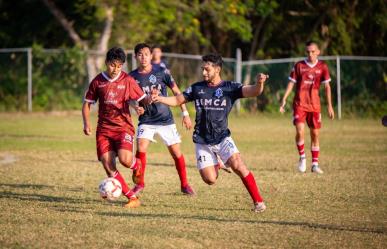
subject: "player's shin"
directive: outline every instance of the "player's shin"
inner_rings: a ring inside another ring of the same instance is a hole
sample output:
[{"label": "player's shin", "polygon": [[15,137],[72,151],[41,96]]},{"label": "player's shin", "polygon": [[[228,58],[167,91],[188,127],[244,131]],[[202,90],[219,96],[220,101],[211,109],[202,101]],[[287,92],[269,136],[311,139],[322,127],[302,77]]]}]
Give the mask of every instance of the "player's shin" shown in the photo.
[{"label": "player's shin", "polygon": [[312,165],[318,165],[319,151],[319,147],[315,146],[312,146],[311,150],[312,158]]},{"label": "player's shin", "polygon": [[145,186],[145,179],[144,181],[145,172],[147,159],[146,161],[146,153],[137,151],[136,154],[136,160],[138,160],[141,162],[141,166],[139,170],[133,172],[133,180],[136,185],[139,185],[143,187]]},{"label": "player's shin", "polygon": [[254,176],[251,171],[247,176],[241,178],[253,201],[254,203],[258,203],[263,202],[263,199],[259,192],[258,187],[255,180]]},{"label": "player's shin", "polygon": [[134,194],[129,188],[125,180],[118,170],[114,172],[113,177],[119,181],[121,185],[122,189],[122,194],[126,196],[129,200]]},{"label": "player's shin", "polygon": [[180,179],[181,185],[182,188],[186,187],[188,184],[187,176],[186,172],[186,168],[185,159],[183,155],[182,155],[178,158],[174,158],[176,169],[178,173]]}]

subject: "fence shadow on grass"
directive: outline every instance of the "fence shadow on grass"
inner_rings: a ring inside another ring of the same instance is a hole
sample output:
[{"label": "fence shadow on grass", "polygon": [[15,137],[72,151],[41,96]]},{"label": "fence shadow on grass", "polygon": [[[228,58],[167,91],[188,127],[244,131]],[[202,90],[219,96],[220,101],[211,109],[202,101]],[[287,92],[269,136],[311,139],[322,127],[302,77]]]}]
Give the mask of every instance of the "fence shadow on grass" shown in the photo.
[{"label": "fence shadow on grass", "polygon": [[221,218],[214,216],[202,216],[194,215],[190,216],[184,215],[162,214],[140,213],[123,213],[101,212],[96,213],[103,216],[118,217],[128,217],[151,218],[165,218],[198,220],[201,221],[203,220],[208,221],[225,222],[229,222],[233,223],[235,222],[253,224],[264,224],[286,226],[305,227],[303,228],[319,229],[335,231],[356,232],[365,233],[382,234],[386,234],[386,228],[375,228],[355,227],[345,226],[333,224],[324,224],[308,222],[286,221],[264,220],[247,220],[227,218]]}]

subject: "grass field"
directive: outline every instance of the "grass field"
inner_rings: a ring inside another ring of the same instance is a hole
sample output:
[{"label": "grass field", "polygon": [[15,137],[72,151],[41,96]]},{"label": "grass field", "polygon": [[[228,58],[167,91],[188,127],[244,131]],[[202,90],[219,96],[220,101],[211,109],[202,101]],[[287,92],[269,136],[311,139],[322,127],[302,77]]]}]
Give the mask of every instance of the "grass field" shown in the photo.
[{"label": "grass field", "polygon": [[[217,183],[210,187],[203,183],[195,167],[194,152],[189,132],[181,131],[183,138],[182,147],[188,163],[188,177],[198,194],[195,198],[183,197],[179,191],[179,181],[171,159],[162,143],[152,144],[148,159],[149,165],[146,178],[147,186],[141,197],[143,204],[141,208],[130,210],[123,209],[124,197],[112,204],[101,200],[97,192],[98,183],[105,177],[103,169],[96,160],[94,137],[83,136],[80,115],[75,113],[65,114],[0,114],[0,248],[387,248],[387,128],[382,126],[379,120],[354,119],[338,121],[324,121],[322,132],[320,163],[325,173],[322,177],[309,173],[303,175],[296,172],[297,155],[293,141],[294,132],[289,117],[255,115],[230,118],[230,125],[233,136],[247,164],[254,173],[269,207],[265,213],[257,214],[249,211],[252,206],[250,199],[239,178],[234,174],[221,173]],[[120,167],[121,171],[129,178],[129,170]]]}]

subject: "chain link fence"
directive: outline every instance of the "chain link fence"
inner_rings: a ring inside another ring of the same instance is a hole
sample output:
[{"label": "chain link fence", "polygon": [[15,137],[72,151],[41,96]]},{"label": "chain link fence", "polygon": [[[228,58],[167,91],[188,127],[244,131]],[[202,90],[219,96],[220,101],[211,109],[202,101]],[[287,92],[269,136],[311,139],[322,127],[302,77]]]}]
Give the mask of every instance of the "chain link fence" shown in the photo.
[{"label": "chain link fence", "polygon": [[[92,76],[88,67],[87,60],[91,58],[103,60],[105,55],[91,51],[87,53],[76,48],[66,49],[21,48],[16,49],[0,49],[0,111],[43,111],[80,109],[84,92]],[[327,56],[323,57],[329,67],[332,80],[333,101],[337,109],[338,115],[367,114],[374,116],[379,116],[387,113],[387,57]],[[289,73],[295,62],[305,58],[294,58],[252,61],[243,61],[239,48],[235,58],[224,58],[223,78],[247,84],[252,83],[256,74],[260,72],[268,73],[270,78],[265,90],[265,94],[256,98],[244,99],[236,108],[253,112],[258,111],[277,112],[280,100],[285,90]],[[182,90],[192,83],[201,80],[201,56],[196,55],[169,53],[163,53],[172,74]],[[133,51],[127,50],[128,59],[124,69],[128,72],[136,67],[136,62],[133,56]],[[323,102],[325,102],[324,93],[321,92]],[[103,69],[99,68],[94,74]]]}]

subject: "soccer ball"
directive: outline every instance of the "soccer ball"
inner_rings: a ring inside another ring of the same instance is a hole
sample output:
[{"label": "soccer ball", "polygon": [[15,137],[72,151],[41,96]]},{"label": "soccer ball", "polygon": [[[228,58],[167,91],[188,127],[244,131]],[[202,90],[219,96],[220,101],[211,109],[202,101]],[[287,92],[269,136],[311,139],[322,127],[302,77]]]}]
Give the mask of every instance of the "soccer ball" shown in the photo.
[{"label": "soccer ball", "polygon": [[110,177],[105,179],[100,183],[99,188],[99,192],[102,198],[110,200],[115,200],[119,198],[121,194],[122,190],[122,187],[119,181],[116,179],[112,177]]}]

